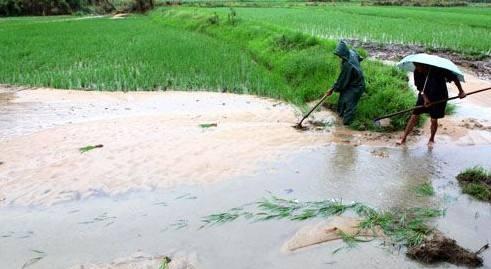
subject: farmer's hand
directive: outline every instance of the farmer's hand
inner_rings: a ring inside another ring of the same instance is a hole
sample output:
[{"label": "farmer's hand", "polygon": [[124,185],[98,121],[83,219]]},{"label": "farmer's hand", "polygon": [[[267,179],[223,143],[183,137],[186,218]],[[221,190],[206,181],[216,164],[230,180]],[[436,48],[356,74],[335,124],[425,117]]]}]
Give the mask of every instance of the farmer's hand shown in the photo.
[{"label": "farmer's hand", "polygon": [[326,92],[326,96],[329,96],[333,94],[334,89],[330,88],[332,89],[330,89]]},{"label": "farmer's hand", "polygon": [[424,103],[424,107],[429,107],[431,103],[429,99],[424,95],[423,94]]},{"label": "farmer's hand", "polygon": [[467,94],[463,91],[461,91],[458,96],[459,96],[460,99],[465,98]]}]

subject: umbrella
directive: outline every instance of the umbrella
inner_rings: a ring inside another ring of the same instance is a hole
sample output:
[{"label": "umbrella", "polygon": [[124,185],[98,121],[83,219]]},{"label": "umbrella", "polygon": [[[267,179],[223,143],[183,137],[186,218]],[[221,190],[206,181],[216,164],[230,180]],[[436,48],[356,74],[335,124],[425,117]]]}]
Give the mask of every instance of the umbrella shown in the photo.
[{"label": "umbrella", "polygon": [[460,81],[465,82],[463,73],[453,62],[447,59],[437,56],[423,53],[415,54],[409,55],[402,59],[397,65],[400,68],[407,71],[413,72],[415,68],[414,62],[428,65],[437,67],[448,70],[455,74]]}]

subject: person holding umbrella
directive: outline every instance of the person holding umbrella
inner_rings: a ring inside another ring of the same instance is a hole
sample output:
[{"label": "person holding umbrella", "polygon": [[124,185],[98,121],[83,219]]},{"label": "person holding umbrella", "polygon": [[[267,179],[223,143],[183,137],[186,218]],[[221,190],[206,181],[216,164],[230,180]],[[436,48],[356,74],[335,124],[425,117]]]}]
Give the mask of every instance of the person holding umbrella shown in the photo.
[{"label": "person holding umbrella", "polygon": [[428,146],[432,147],[435,141],[435,137],[438,127],[438,119],[443,118],[445,114],[446,102],[441,102],[437,104],[431,104],[434,102],[448,99],[448,91],[446,83],[450,82],[454,82],[458,89],[460,98],[464,98],[466,94],[462,88],[460,81],[464,81],[463,75],[457,67],[449,60],[436,56],[425,54],[418,54],[408,56],[398,63],[398,66],[405,70],[414,71],[414,83],[418,91],[418,97],[416,105],[423,105],[425,106],[414,110],[407,124],[403,135],[398,145],[405,144],[407,137],[417,123],[421,114],[426,113],[430,115],[431,121],[431,131]]}]

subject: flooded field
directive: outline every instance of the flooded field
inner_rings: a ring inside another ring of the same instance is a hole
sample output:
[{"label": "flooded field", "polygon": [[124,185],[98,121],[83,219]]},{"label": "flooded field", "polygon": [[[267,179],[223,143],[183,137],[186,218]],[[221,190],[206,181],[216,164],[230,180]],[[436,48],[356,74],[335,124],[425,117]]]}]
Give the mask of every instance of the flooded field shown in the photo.
[{"label": "flooded field", "polygon": [[[491,240],[491,206],[462,195],[455,177],[463,169],[477,165],[491,168],[491,145],[485,140],[473,143],[456,143],[451,134],[438,137],[436,147],[429,151],[424,145],[426,137],[416,136],[407,148],[393,147],[398,134],[370,141],[367,133],[353,133],[334,125],[335,117],[326,112],[317,114],[315,118],[327,120],[326,128],[299,133],[291,127],[300,115],[289,105],[257,97],[195,92],[126,93],[112,93],[41,90],[22,90],[3,87],[1,102],[0,139],[0,268],[158,268],[162,257],[167,256],[182,263],[180,268],[360,268],[426,268],[406,257],[403,250],[385,246],[381,240],[358,244],[355,248],[337,250],[346,244],[340,240],[291,252],[282,250],[282,246],[303,226],[320,222],[319,218],[304,222],[280,221],[256,222],[241,220],[221,225],[203,227],[203,217],[275,195],[280,197],[302,201],[341,199],[346,202],[357,201],[378,208],[432,207],[446,209],[446,215],[433,220],[437,228],[466,248],[477,250]],[[429,181],[436,192],[434,196],[420,196],[414,188]],[[491,252],[484,251],[484,268],[491,268]],[[80,153],[79,148],[98,144],[105,145],[85,153]],[[476,119],[487,127],[489,113]],[[454,268],[448,263],[436,267]],[[484,128],[479,131],[485,134],[491,132]],[[468,121],[467,115],[457,116]]]},{"label": "flooded field", "polygon": [[[341,198],[346,201],[360,201],[376,207],[438,206],[447,209],[447,215],[436,220],[437,227],[465,247],[476,250],[491,239],[491,234],[488,225],[491,221],[491,206],[461,195],[454,177],[462,168],[478,164],[490,167],[489,153],[491,146],[437,149],[432,152],[416,150],[377,149],[387,152],[390,158],[381,158],[373,155],[370,148],[333,145],[291,154],[285,162],[263,165],[257,175],[245,176],[215,184],[173,188],[165,191],[142,191],[115,197],[99,197],[47,207],[12,207],[2,208],[0,234],[2,268],[19,268],[34,257],[44,257],[31,268],[70,268],[79,264],[106,264],[139,251],[151,256],[173,255],[186,257],[197,268],[296,268],[307,265],[311,268],[324,268],[328,265],[338,268],[352,268],[364,265],[373,268],[419,268],[423,266],[407,259],[404,253],[381,245],[381,240],[359,245],[353,249],[331,253],[344,245],[341,241],[317,246],[291,253],[283,253],[280,248],[297,230],[308,222],[277,221],[253,223],[241,220],[228,224],[200,229],[202,217],[269,196],[269,192],[281,197],[305,200],[316,200],[330,198]],[[430,179],[437,193],[435,197],[418,197],[413,190],[416,186]],[[487,269],[491,267],[491,254],[485,251],[484,260]]]}]

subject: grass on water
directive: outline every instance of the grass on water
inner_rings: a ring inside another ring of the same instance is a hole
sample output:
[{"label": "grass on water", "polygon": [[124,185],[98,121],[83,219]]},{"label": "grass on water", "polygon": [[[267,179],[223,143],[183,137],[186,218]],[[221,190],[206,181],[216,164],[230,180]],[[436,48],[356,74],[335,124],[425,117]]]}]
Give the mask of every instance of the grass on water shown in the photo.
[{"label": "grass on water", "polygon": [[160,263],[159,269],[169,269],[169,265],[171,261],[172,260],[168,257],[166,256],[164,257],[163,257]]},{"label": "grass on water", "polygon": [[[302,221],[314,218],[328,218],[332,216],[340,215],[348,211],[355,212],[362,220],[359,228],[366,228],[373,229],[377,227],[381,228],[386,236],[388,236],[393,244],[407,246],[407,247],[419,245],[423,240],[433,229],[428,223],[432,218],[442,216],[446,213],[442,210],[429,208],[418,208],[378,210],[357,202],[346,204],[341,201],[335,200],[329,200],[305,202],[280,198],[275,196],[270,196],[250,205],[257,206],[251,211],[246,210],[246,206],[233,208],[225,212],[209,215],[203,218],[204,227],[212,225],[222,224],[236,220],[242,217],[254,221],[264,221],[281,219],[285,219],[293,221]],[[353,243],[353,238],[346,238],[345,241]]]},{"label": "grass on water", "polygon": [[462,187],[463,192],[472,196],[480,200],[487,201],[491,201],[491,173],[482,167],[477,166],[467,169],[457,175],[457,179]]},{"label": "grass on water", "polygon": [[433,196],[435,193],[433,186],[429,182],[425,182],[425,183],[419,185],[414,188],[414,190],[418,196]]},{"label": "grass on water", "polygon": [[99,145],[90,145],[80,148],[79,149],[80,153],[85,153],[94,149],[98,148],[102,148],[104,146],[101,144],[97,144]]}]

